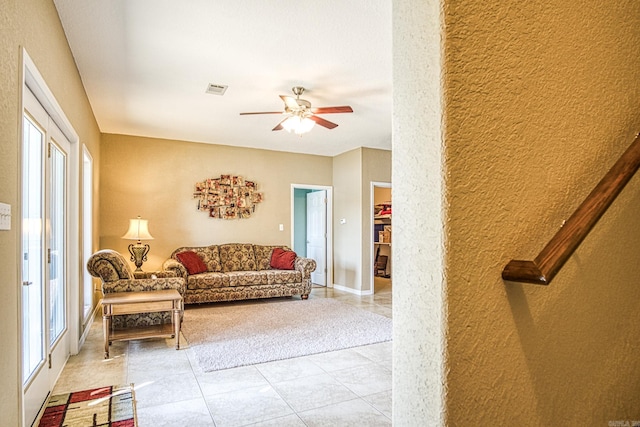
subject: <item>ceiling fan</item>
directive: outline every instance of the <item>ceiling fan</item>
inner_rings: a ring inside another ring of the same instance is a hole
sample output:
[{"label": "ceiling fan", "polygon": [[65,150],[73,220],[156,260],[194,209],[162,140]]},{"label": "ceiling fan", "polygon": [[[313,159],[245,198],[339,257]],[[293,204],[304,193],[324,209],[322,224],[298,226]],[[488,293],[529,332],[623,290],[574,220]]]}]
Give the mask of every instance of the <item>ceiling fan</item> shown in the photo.
[{"label": "ceiling fan", "polygon": [[279,95],[285,105],[284,111],[270,112],[254,112],[240,113],[240,115],[273,114],[284,114],[286,117],[277,124],[272,130],[275,131],[285,129],[290,132],[292,131],[300,135],[311,130],[316,123],[328,129],[332,129],[338,126],[337,124],[324,119],[315,114],[344,113],[349,113],[354,112],[350,106],[322,107],[312,108],[310,102],[299,97],[304,93],[305,88],[300,86],[296,86],[291,89],[295,97],[283,95]]}]

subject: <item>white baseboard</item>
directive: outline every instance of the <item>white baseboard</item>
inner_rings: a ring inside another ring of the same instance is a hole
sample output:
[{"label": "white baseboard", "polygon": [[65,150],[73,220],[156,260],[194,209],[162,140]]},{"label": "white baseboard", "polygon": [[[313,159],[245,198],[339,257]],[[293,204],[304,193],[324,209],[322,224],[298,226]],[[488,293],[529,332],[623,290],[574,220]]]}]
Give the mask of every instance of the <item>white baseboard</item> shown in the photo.
[{"label": "white baseboard", "polygon": [[86,326],[79,340],[78,348],[78,352],[81,349],[90,331],[92,323],[94,322],[96,314],[100,309],[101,311],[101,300],[100,300],[93,310],[86,323]]},{"label": "white baseboard", "polygon": [[350,293],[361,296],[372,295],[374,291],[370,290],[366,290],[364,291],[362,290],[358,290],[341,285],[335,284],[333,286],[334,289]]}]

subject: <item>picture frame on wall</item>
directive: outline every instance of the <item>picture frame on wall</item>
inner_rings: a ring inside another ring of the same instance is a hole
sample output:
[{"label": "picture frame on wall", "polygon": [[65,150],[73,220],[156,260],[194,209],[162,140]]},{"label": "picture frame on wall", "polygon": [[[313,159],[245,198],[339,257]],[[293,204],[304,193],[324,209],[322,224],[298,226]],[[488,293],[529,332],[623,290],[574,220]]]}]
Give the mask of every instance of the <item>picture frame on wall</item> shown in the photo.
[{"label": "picture frame on wall", "polygon": [[209,217],[220,219],[231,219],[250,218],[252,214],[256,212],[256,204],[261,203],[264,199],[263,193],[256,191],[257,185],[256,181],[245,180],[241,175],[222,174],[216,178],[208,178],[195,184],[194,198],[198,199],[197,210],[202,211],[209,212]]}]

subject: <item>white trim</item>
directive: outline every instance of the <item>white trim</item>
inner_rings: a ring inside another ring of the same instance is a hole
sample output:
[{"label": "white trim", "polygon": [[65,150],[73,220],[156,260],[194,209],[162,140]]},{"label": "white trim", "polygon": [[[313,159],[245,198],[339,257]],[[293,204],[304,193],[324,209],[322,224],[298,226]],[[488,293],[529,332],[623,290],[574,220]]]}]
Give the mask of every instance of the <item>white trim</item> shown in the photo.
[{"label": "white trim", "polygon": [[52,92],[51,92],[42,76],[39,72],[35,64],[31,59],[26,50],[23,47],[23,55],[24,75],[23,87],[26,86],[31,90],[46,111],[63,133],[73,145],[79,142],[79,138],[73,127],[61,108]]},{"label": "white trim", "polygon": [[[85,159],[88,159],[90,164],[90,174],[91,186],[94,187],[94,161],[90,151],[86,144],[82,144],[82,173],[80,178],[81,182],[82,206],[82,210],[80,214],[82,218],[82,240],[80,244],[81,249],[80,256],[82,260],[81,266],[86,265],[89,257],[94,251],[93,233],[94,225],[93,221],[94,213],[94,209],[93,188],[90,189],[90,196],[88,201],[86,195],[85,180],[87,173]],[[81,323],[84,329],[84,333],[79,338],[79,347],[84,341],[84,337],[93,320],[93,316],[90,312],[85,319],[84,312],[84,307],[86,296],[85,282],[87,273],[85,268],[81,268],[80,284],[78,288],[78,315]],[[90,280],[91,284],[90,290],[92,305],[94,300],[95,287],[92,277]],[[89,210],[89,224],[85,223],[87,211],[87,207]],[[89,249],[85,246],[89,242]]]},{"label": "white trim", "polygon": [[326,218],[327,226],[327,233],[326,276],[326,286],[330,288],[334,287],[333,280],[333,187],[331,186],[300,184],[291,184],[290,229],[292,230],[290,236],[292,249],[294,246],[294,193],[295,189],[325,190],[327,197],[327,214]]},{"label": "white trim", "polygon": [[[25,82],[25,68],[24,66],[19,69],[20,75],[20,96],[18,102],[19,114],[17,114],[18,143],[17,156],[17,166],[18,186],[17,191],[18,199],[16,205],[16,218],[18,218],[20,223],[22,222],[22,205],[23,183],[22,175],[23,153],[23,138],[24,102],[23,97]],[[17,304],[17,325],[19,325],[18,336],[18,345],[16,349],[18,365],[18,381],[17,385],[18,397],[19,425],[24,427],[25,421],[24,405],[23,364],[23,344],[22,321],[23,312],[22,293],[21,285],[17,283],[18,289],[17,293],[18,297]],[[17,259],[22,259],[21,253],[22,251],[22,231],[20,228],[20,233],[18,238],[20,242]],[[22,278],[22,267],[20,263],[16,263],[16,278]],[[27,52],[21,53],[21,63],[24,64],[24,58],[22,58]]]},{"label": "white trim", "polygon": [[353,294],[361,296],[373,295],[373,292],[371,289],[367,290],[359,290],[348,287],[341,285],[334,284],[333,287],[336,290],[342,291]]},{"label": "white trim", "polygon": [[374,226],[374,214],[373,209],[374,205],[375,187],[384,188],[391,188],[392,184],[389,182],[383,182],[371,181],[370,184],[370,207],[369,205],[370,230],[369,234],[370,238],[370,258],[368,267],[370,274],[370,285],[369,283],[370,294],[373,294],[375,292],[374,285],[375,276],[374,272],[375,260],[375,249],[374,238],[373,238],[375,229]]},{"label": "white trim", "polygon": [[90,332],[91,327],[90,327],[95,319],[96,315],[101,308],[101,304],[99,302],[94,308],[91,313],[88,317],[87,322],[87,326],[84,331],[80,337],[79,341],[79,345],[80,347],[85,343],[86,339]]}]

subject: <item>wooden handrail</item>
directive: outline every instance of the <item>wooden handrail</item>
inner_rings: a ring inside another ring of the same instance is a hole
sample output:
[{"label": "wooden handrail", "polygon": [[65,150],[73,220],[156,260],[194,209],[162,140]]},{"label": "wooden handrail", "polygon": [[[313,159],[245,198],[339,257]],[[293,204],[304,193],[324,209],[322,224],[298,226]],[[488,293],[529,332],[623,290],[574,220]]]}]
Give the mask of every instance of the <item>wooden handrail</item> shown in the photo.
[{"label": "wooden handrail", "polygon": [[572,215],[533,261],[523,260],[512,260],[503,268],[502,279],[509,281],[548,285],[560,269],[577,248],[618,195],[640,167],[640,133],[628,148]]}]

